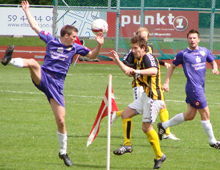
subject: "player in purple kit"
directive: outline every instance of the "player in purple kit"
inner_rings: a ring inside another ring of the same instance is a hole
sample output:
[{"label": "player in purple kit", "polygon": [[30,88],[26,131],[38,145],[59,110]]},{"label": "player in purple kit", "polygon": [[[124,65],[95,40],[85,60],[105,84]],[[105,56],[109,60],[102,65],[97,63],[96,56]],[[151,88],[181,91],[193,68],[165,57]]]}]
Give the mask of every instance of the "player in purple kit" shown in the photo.
[{"label": "player in purple kit", "polygon": [[182,64],[183,68],[187,81],[185,88],[187,108],[187,111],[184,113],[180,113],[176,115],[172,118],[166,122],[158,123],[158,134],[161,141],[166,128],[180,124],[186,121],[193,120],[198,112],[200,113],[202,126],[208,138],[209,144],[212,148],[220,149],[220,142],[215,139],[212,127],[209,118],[210,115],[208,106],[206,101],[205,94],[205,88],[204,90],[206,67],[206,62],[212,65],[212,73],[217,75],[219,74],[218,67],[214,59],[216,59],[211,52],[207,48],[198,46],[200,40],[199,31],[193,29],[188,32],[187,36],[187,40],[189,45],[189,47],[184,50],[179,52],[174,59],[171,66],[168,71],[163,88],[165,91],[169,91],[169,81],[172,74],[176,66]]},{"label": "player in purple kit", "polygon": [[47,45],[46,50],[46,54],[44,58],[44,62],[42,66],[34,59],[12,58],[14,47],[13,45],[8,47],[4,56],[0,62],[4,65],[11,64],[11,65],[23,68],[29,68],[32,80],[36,87],[40,90],[45,93],[50,104],[55,117],[56,122],[57,126],[57,135],[60,146],[59,156],[64,162],[66,166],[71,166],[72,162],[67,153],[67,135],[65,123],[65,108],[63,91],[65,78],[71,64],[75,55],[78,54],[85,56],[89,58],[96,58],[99,53],[104,42],[104,38],[102,33],[98,33],[96,37],[97,44],[96,48],[91,51],[85,47],[78,44],[74,42],[76,38],[78,30],[73,26],[67,25],[62,28],[60,32],[60,39],[55,38],[49,33],[41,29],[38,24],[35,20],[30,12],[29,7],[29,1],[22,1],[21,4],[24,12],[31,27]]}]

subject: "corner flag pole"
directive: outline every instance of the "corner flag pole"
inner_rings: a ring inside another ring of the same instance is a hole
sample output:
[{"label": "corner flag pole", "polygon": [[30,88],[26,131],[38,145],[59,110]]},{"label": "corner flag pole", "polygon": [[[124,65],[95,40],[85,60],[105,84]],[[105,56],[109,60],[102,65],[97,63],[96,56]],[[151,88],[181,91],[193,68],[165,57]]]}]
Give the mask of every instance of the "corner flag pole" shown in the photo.
[{"label": "corner flag pole", "polygon": [[113,97],[111,95],[112,91],[111,93],[112,87],[112,76],[113,75],[109,74],[108,90],[108,124],[107,139],[107,170],[110,170],[110,146],[111,130],[110,122],[111,120],[111,114],[112,106],[111,102],[112,102],[111,98]]}]

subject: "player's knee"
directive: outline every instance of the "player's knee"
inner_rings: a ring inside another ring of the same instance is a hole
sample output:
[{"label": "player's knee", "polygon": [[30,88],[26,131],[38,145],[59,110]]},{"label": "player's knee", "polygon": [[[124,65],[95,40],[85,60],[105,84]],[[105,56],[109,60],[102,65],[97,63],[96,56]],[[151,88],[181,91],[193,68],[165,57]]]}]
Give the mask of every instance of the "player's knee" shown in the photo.
[{"label": "player's knee", "polygon": [[126,111],[123,111],[121,114],[122,119],[125,119],[130,118]]},{"label": "player's knee", "polygon": [[58,119],[56,122],[58,127],[61,128],[63,128],[65,126],[65,122],[64,119]]},{"label": "player's knee", "polygon": [[193,115],[188,115],[184,117],[185,121],[189,121],[194,119],[196,117]]},{"label": "player's knee", "polygon": [[28,66],[31,67],[36,67],[40,64],[34,59],[29,59]]},{"label": "player's knee", "polygon": [[147,123],[143,122],[142,126],[142,130],[145,134],[146,133],[150,131],[153,130],[153,126],[149,123]]},{"label": "player's knee", "polygon": [[135,116],[135,110],[130,108],[131,107],[128,107],[124,110],[123,111],[121,114],[122,119],[125,119],[130,118],[134,116]]},{"label": "player's knee", "polygon": [[126,117],[126,113],[123,111],[121,114],[122,119],[125,119]]},{"label": "player's knee", "polygon": [[201,120],[209,120],[210,114],[209,112],[205,112],[204,114],[201,114]]},{"label": "player's knee", "polygon": [[142,130],[145,134],[146,133],[148,132],[146,127],[142,126]]}]

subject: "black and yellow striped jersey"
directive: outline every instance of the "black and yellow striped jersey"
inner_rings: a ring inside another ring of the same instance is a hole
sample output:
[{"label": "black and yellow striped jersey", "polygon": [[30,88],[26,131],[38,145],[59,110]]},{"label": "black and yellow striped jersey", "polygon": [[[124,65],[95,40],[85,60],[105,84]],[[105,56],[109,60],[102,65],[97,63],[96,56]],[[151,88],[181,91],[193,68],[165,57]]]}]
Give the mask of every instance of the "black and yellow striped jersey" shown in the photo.
[{"label": "black and yellow striped jersey", "polygon": [[[134,56],[131,50],[130,50],[128,54],[124,57],[123,62],[124,64],[135,69],[136,69],[136,66],[137,60]],[[142,84],[138,81],[139,80],[135,78],[135,75],[132,83],[132,88],[140,86]],[[153,52],[153,46],[149,44],[148,45],[148,49],[147,54],[150,53],[152,54]],[[159,60],[159,64],[162,65],[164,65],[165,62],[161,60]]]},{"label": "black and yellow striped jersey", "polygon": [[[136,65],[136,69],[139,70],[147,69],[153,67],[154,67],[158,68],[158,72],[157,75],[153,75],[151,76],[136,74],[133,82],[136,85],[133,85],[134,87],[139,86],[143,86],[145,93],[146,91],[147,96],[153,99],[158,100],[164,100],[164,95],[162,89],[161,81],[160,66],[158,59],[150,53],[147,53],[146,55],[137,60]],[[138,82],[138,86],[137,84]]]}]

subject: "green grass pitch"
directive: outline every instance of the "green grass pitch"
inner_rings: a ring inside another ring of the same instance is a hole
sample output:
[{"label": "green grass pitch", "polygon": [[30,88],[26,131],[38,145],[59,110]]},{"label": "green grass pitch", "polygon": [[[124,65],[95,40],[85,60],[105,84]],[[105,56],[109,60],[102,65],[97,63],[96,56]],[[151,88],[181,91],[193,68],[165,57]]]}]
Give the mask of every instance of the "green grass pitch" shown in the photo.
[{"label": "green grass pitch", "polygon": [[[59,146],[56,134],[57,129],[54,117],[45,95],[41,92],[32,84],[29,71],[28,69],[22,69],[10,66],[5,67],[0,64],[0,125],[1,129],[0,138],[0,170],[54,170],[58,169],[97,170],[102,170],[106,169],[107,152],[107,117],[102,120],[98,136],[90,146],[86,147],[87,139],[103,99],[108,82],[108,75],[112,73],[113,79],[113,89],[117,105],[120,110],[125,108],[133,99],[131,87],[132,78],[127,77],[116,65],[77,64],[71,67],[66,78],[64,91],[66,106],[66,123],[68,135],[68,153],[73,162],[73,167],[66,167],[63,162],[58,158]],[[218,170],[220,166],[220,162],[218,158],[220,151],[210,147],[205,133],[202,128],[199,113],[194,120],[171,128],[171,132],[181,139],[180,141],[162,140],[161,145],[162,151],[166,154],[167,158],[160,169],[169,170]],[[122,122],[120,117],[111,127],[111,155],[110,163],[111,169],[120,170],[133,170],[152,169],[154,165],[153,160],[155,156],[153,151],[145,135],[141,129],[141,116],[137,116],[133,118],[134,122],[132,137],[133,153],[120,156],[115,156],[112,151],[123,144]],[[184,90],[186,80],[183,73],[182,68],[176,68],[170,82],[170,91],[165,94],[167,107],[171,117],[178,113],[186,111],[185,96]],[[211,74],[211,69],[207,69],[206,82],[206,96],[211,114],[210,118],[216,139],[220,140],[219,127],[220,118],[219,113],[220,96],[219,98],[219,87],[220,81],[219,76]],[[162,71],[162,82],[164,82],[167,70],[163,66]],[[154,126],[157,131],[156,125],[159,120],[159,116]]]}]

